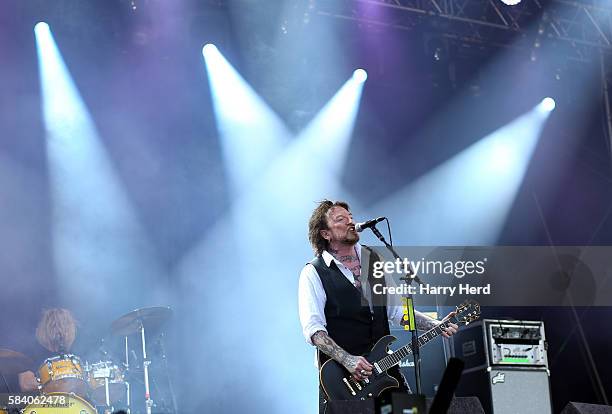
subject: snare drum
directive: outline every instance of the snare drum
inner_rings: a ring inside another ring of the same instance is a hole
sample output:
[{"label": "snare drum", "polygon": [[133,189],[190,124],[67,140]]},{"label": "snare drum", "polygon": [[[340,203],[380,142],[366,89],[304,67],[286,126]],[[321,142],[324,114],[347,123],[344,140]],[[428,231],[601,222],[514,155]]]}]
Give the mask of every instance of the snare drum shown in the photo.
[{"label": "snare drum", "polygon": [[38,380],[40,383],[40,387],[45,393],[58,392],[74,393],[80,396],[87,396],[88,390],[87,382],[85,381],[81,364],[80,358],[75,355],[67,354],[46,359],[40,367],[38,371]]},{"label": "snare drum", "polygon": [[97,414],[96,409],[84,399],[72,393],[57,393],[55,392],[43,395],[45,404],[29,404],[22,413],[29,414],[33,413],[38,414]]},{"label": "snare drum", "polygon": [[120,400],[126,394],[126,385],[124,379],[124,375],[121,369],[111,361],[100,361],[90,365],[86,365],[87,381],[91,389],[90,394],[91,398],[95,403],[103,405],[106,404],[105,385],[106,380],[108,380],[109,396],[110,403],[114,403]]}]

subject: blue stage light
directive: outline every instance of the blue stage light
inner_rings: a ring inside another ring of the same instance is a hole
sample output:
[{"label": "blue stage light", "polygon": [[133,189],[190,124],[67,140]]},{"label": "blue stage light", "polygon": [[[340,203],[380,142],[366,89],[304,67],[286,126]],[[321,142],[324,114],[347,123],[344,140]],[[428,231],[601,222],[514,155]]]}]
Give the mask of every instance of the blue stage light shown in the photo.
[{"label": "blue stage light", "polygon": [[556,103],[554,99],[550,97],[547,97],[542,100],[540,106],[543,111],[550,112],[554,110],[556,106]]},{"label": "blue stage light", "polygon": [[[497,243],[520,188],[550,111],[542,109],[543,104],[539,103],[533,109],[481,139],[412,182],[404,189],[371,208],[371,211],[384,211],[387,217],[396,217],[394,232],[406,234],[424,244],[437,245],[469,244],[478,245],[489,245]],[[427,211],[429,215],[423,216],[422,211]]]},{"label": "blue stage light", "polygon": [[38,22],[34,27],[35,32],[39,34],[44,31],[50,31],[50,29],[49,25],[45,22]]},{"label": "blue stage light", "polygon": [[[93,318],[88,312],[108,306],[117,309],[132,301],[141,301],[138,291],[146,279],[139,279],[137,275],[147,275],[148,280],[158,280],[159,270],[156,257],[152,256],[153,250],[143,232],[135,211],[102,141],[93,118],[81,95],[49,27],[46,23],[38,23],[34,28],[37,51],[49,182],[51,239],[50,244],[60,300],[78,313]],[[166,295],[163,289],[155,290],[154,294]]]},{"label": "blue stage light", "polygon": [[253,179],[267,167],[281,151],[289,140],[290,134],[282,121],[214,45],[209,43],[202,48],[209,83],[214,112],[222,145],[224,161],[231,182],[230,187],[236,197],[251,186]]},{"label": "blue stage light", "polygon": [[364,83],[367,79],[368,76],[366,71],[365,70],[360,68],[361,69],[356,69],[353,74],[353,78],[356,82],[360,83]]},{"label": "blue stage light", "polygon": [[203,55],[207,56],[206,55],[206,54],[211,52],[218,51],[217,47],[214,44],[208,43],[203,46],[202,51]]}]

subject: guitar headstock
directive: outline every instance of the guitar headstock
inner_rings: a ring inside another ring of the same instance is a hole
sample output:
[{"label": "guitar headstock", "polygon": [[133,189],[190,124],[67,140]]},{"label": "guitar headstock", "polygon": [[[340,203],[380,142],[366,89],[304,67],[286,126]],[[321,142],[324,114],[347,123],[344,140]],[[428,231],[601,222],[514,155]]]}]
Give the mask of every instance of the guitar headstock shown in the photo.
[{"label": "guitar headstock", "polygon": [[476,302],[472,300],[467,300],[462,303],[456,307],[456,313],[454,317],[457,319],[458,324],[463,324],[467,325],[480,317],[481,312],[480,309],[480,305]]}]

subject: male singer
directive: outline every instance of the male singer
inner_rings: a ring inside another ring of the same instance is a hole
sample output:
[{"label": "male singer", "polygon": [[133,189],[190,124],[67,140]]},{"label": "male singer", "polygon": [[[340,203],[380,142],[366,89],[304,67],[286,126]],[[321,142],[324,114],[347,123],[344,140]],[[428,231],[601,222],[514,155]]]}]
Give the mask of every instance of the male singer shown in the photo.
[{"label": "male singer", "polygon": [[[366,354],[382,336],[389,335],[389,322],[400,325],[403,318],[403,310],[401,306],[364,306],[363,301],[365,284],[360,278],[361,274],[359,237],[348,204],[342,201],[322,200],[314,210],[309,221],[309,239],[316,257],[302,269],[299,280],[299,314],[303,333],[307,341],[318,349],[318,366],[330,357],[341,364],[358,380],[363,380],[372,374],[373,367],[362,355]],[[415,311],[418,330],[429,330],[441,322]],[[403,390],[409,390],[397,366],[389,370],[389,374],[397,378]],[[320,386],[319,410],[321,414],[325,412],[325,393]],[[447,337],[455,333],[459,326],[451,324],[443,335]]]}]

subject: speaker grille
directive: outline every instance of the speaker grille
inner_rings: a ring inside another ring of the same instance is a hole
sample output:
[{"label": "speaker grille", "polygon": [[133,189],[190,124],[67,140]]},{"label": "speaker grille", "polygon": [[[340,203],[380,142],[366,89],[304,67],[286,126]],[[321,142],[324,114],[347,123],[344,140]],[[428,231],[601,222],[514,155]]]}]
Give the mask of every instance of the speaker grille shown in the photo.
[{"label": "speaker grille", "polygon": [[526,370],[492,369],[489,375],[491,394],[491,398],[494,414],[514,414],[518,413],[525,414],[551,414],[552,410],[550,398],[549,379],[546,371]]}]

